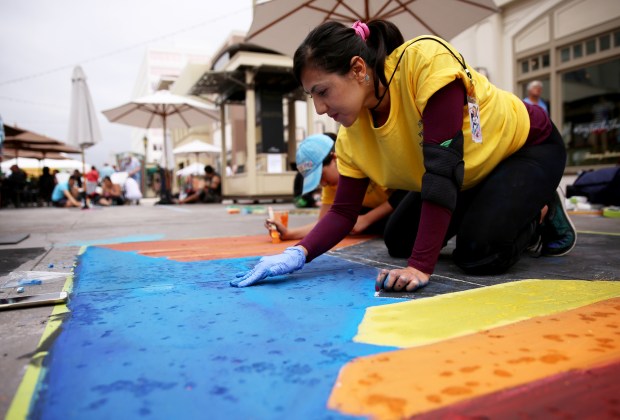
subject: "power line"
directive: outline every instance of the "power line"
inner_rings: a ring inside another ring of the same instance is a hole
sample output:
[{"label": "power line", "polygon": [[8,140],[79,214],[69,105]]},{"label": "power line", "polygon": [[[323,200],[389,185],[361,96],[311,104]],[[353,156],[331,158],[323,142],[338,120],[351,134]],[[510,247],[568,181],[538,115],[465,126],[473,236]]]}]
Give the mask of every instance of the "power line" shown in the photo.
[{"label": "power line", "polygon": [[38,102],[27,100],[16,98],[9,97],[5,96],[0,96],[0,100],[4,100],[5,101],[22,103],[32,105],[43,107],[46,107],[63,110],[68,110],[68,108],[57,105],[59,104],[46,103]]},{"label": "power line", "polygon": [[[142,42],[125,47],[106,53],[80,61],[78,64],[88,63],[106,58],[158,41],[175,36],[218,21],[229,17],[235,15],[248,9],[248,7],[242,8],[197,24],[192,25]],[[74,68],[76,64],[68,64],[52,69],[0,82],[0,86],[7,85],[37,78],[61,71]]]}]

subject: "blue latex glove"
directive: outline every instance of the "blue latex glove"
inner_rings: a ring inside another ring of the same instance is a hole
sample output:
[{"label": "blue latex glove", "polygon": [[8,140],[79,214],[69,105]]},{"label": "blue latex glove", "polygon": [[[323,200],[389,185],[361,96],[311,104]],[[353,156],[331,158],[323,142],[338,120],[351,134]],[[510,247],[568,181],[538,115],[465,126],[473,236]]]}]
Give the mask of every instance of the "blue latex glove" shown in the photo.
[{"label": "blue latex glove", "polygon": [[229,282],[232,287],[244,287],[253,285],[256,282],[270,276],[274,276],[291,273],[304,267],[306,259],[303,250],[299,247],[289,247],[281,254],[270,256],[262,257],[257,265],[253,267],[249,272],[235,274],[238,279]]}]

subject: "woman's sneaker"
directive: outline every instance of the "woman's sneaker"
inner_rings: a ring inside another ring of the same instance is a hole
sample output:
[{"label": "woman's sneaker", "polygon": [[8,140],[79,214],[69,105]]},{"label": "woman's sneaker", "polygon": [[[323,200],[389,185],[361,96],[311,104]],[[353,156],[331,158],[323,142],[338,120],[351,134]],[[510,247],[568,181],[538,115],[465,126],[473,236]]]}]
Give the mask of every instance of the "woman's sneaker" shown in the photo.
[{"label": "woman's sneaker", "polygon": [[577,235],[576,230],[565,209],[562,200],[557,191],[553,194],[553,199],[548,206],[548,212],[541,226],[541,240],[542,242],[541,255],[546,256],[562,256],[567,254],[573,249],[576,244]]}]

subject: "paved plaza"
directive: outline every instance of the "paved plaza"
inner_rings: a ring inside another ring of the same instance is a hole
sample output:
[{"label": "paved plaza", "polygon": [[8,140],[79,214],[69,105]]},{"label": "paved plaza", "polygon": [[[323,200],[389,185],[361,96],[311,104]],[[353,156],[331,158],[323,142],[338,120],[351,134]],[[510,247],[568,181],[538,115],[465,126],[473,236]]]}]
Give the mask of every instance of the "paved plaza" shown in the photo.
[{"label": "paved plaza", "polygon": [[[502,276],[466,276],[450,261],[451,242],[444,250],[429,286],[412,294],[374,294],[374,277],[378,268],[403,266],[404,261],[389,257],[379,237],[350,237],[338,247],[293,275],[279,277],[247,289],[232,289],[228,284],[235,274],[255,264],[259,256],[278,252],[293,243],[271,244],[263,225],[267,205],[291,211],[290,226],[302,225],[315,219],[318,212],[296,210],[291,203],[238,204],[240,213],[227,212],[232,203],[216,205],[157,206],[147,199],[139,205],[84,210],[48,208],[3,209],[0,227],[6,244],[0,246],[0,277],[35,271],[67,273],[40,285],[26,286],[26,294],[70,290],[69,304],[0,312],[0,413],[14,419],[28,415],[43,418],[105,418],[122,410],[130,417],[198,418],[208,409],[213,418],[343,418],[351,415],[382,418],[460,414],[493,416],[514,412],[538,416],[550,407],[561,413],[589,412],[607,416],[614,408],[620,357],[620,282],[620,221],[589,215],[572,215],[580,237],[574,251],[564,258],[524,258]],[[569,382],[579,390],[597,389],[595,400],[575,401]],[[16,287],[0,287],[0,298],[16,294]],[[536,394],[540,402],[533,405],[531,395]]]}]

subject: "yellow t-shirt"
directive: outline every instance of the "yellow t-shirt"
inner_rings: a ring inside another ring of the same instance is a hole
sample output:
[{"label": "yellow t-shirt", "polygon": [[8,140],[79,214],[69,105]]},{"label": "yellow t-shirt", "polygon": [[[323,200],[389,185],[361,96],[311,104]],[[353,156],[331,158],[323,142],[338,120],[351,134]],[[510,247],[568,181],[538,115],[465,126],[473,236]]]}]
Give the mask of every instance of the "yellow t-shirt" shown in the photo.
[{"label": "yellow t-shirt", "polygon": [[[368,208],[374,209],[388,200],[391,190],[382,187],[371,181],[366,191],[362,206]],[[334,201],[337,189],[337,186],[329,186],[322,187],[321,203],[331,205]]]},{"label": "yellow t-shirt", "polygon": [[[392,52],[385,60],[385,74],[388,82],[402,53],[402,57],[389,88],[391,104],[389,117],[383,126],[374,128],[370,110],[364,110],[350,128],[340,127],[336,149],[340,174],[356,178],[368,177],[376,183],[394,189],[421,191],[422,177],[425,171],[422,151],[423,129],[421,116],[430,97],[436,92],[456,79],[461,79],[470,94],[472,83],[461,65],[448,49],[435,40],[427,39],[419,40],[415,39],[404,44]],[[525,106],[517,96],[494,86],[482,75],[468,67],[473,79],[473,88],[478,103],[482,133],[482,143],[475,143],[472,139],[467,105],[463,105],[463,125],[465,170],[463,189],[471,188],[480,182],[503,160],[521,148],[526,141],[530,126],[528,113]],[[448,47],[462,61],[458,52],[447,42],[436,38]]]}]

